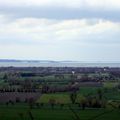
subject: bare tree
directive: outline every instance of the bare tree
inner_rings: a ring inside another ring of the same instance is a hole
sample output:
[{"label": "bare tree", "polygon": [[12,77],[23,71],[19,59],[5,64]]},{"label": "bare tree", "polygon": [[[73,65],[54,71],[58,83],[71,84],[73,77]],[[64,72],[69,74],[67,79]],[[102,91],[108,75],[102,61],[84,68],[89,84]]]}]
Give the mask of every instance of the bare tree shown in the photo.
[{"label": "bare tree", "polygon": [[77,93],[76,92],[72,92],[70,95],[70,99],[73,105],[75,102],[77,97]]}]

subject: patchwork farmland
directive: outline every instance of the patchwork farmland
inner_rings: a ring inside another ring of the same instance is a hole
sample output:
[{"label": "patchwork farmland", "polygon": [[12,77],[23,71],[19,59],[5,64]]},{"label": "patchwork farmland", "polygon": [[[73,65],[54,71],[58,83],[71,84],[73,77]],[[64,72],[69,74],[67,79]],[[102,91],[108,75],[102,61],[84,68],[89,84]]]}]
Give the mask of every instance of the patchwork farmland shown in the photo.
[{"label": "patchwork farmland", "polygon": [[120,119],[119,115],[120,111],[120,68],[66,68],[68,67],[62,68],[55,68],[51,67],[45,68],[38,67],[28,68],[24,67],[20,68],[14,67],[10,67],[6,68],[0,68],[0,120],[10,120],[14,119],[19,120],[23,119],[27,120],[50,120],[48,119],[57,120],[95,120],[93,119],[100,120],[104,120],[108,119],[111,120],[115,119],[118,120]]}]

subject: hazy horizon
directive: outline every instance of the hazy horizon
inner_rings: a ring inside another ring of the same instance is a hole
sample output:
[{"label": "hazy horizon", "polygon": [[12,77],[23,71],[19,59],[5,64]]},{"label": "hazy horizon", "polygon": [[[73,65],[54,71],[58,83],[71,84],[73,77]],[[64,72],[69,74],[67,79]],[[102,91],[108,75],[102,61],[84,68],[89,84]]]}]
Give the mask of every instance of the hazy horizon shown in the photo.
[{"label": "hazy horizon", "polygon": [[101,64],[102,62],[104,64],[105,63],[109,63],[107,64],[112,63],[110,64],[114,63],[112,64],[116,63],[120,63],[120,61],[80,61],[76,60],[78,61],[73,60],[75,61],[71,60],[59,60],[45,59],[36,59],[38,60],[34,59],[0,59],[0,62],[8,62],[6,61],[10,62],[12,61],[15,62],[19,61],[17,62],[22,61],[26,61],[30,62],[28,61],[35,62],[63,62],[70,63],[68,62],[77,63],[94,63],[92,64],[96,63],[100,64],[99,63]]}]

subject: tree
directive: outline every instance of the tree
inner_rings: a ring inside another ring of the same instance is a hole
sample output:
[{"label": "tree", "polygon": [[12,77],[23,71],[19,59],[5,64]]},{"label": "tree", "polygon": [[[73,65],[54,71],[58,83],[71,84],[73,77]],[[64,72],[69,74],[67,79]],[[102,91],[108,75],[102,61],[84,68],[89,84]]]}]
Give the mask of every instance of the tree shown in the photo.
[{"label": "tree", "polygon": [[8,75],[6,73],[3,77],[4,80],[8,80]]},{"label": "tree", "polygon": [[28,103],[29,101],[29,105],[31,109],[33,108],[34,104],[35,103],[34,98],[30,97],[32,98],[29,98]]},{"label": "tree", "polygon": [[84,110],[87,104],[87,101],[85,97],[84,97],[82,98],[81,98],[80,102],[82,109],[83,110]]},{"label": "tree", "polygon": [[57,101],[53,98],[50,98],[52,99],[49,99],[49,103],[51,106],[53,110],[56,102]]},{"label": "tree", "polygon": [[16,97],[16,103],[19,103],[20,102],[20,98],[18,97]]},{"label": "tree", "polygon": [[64,104],[62,102],[60,105],[61,109],[63,109]]},{"label": "tree", "polygon": [[70,99],[73,105],[75,102],[77,97],[77,93],[76,92],[72,92],[70,95]]},{"label": "tree", "polygon": [[28,111],[28,114],[31,120],[34,120],[34,118],[31,111]]},{"label": "tree", "polygon": [[103,94],[101,89],[98,89],[97,92],[99,100],[102,100]]},{"label": "tree", "polygon": [[81,109],[84,110],[88,103],[88,101],[86,97],[85,96],[81,96],[80,100],[79,101],[79,106],[83,108]]}]

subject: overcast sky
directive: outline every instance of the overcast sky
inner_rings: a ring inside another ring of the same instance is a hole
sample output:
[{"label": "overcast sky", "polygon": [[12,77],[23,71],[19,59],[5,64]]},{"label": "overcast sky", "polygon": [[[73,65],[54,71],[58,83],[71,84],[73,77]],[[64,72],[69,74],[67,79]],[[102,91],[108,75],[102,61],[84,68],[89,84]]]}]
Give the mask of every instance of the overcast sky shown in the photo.
[{"label": "overcast sky", "polygon": [[0,59],[24,59],[45,60],[65,60],[88,61],[120,61],[120,0],[0,0]]}]

